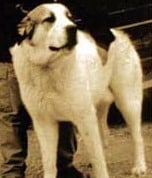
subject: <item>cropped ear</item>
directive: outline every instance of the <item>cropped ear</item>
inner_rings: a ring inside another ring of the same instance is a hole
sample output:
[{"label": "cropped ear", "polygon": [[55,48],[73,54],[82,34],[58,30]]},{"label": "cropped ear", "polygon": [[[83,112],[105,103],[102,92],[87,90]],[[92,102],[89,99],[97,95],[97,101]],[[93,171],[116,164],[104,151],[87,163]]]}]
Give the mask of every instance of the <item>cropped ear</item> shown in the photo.
[{"label": "cropped ear", "polygon": [[29,37],[27,38],[31,39],[33,34],[36,22],[32,20],[29,16],[27,16],[24,18],[23,19],[18,25],[18,34],[24,38],[25,37]]}]

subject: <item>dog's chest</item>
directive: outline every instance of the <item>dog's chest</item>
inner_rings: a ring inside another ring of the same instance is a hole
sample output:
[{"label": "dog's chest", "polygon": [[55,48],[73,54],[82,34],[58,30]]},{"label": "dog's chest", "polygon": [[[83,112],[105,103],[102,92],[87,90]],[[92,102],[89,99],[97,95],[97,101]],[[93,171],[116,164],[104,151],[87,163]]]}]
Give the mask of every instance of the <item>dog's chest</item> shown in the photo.
[{"label": "dog's chest", "polygon": [[75,105],[79,105],[80,103],[87,102],[91,99],[94,105],[95,105],[100,102],[106,91],[108,86],[108,81],[103,74],[103,69],[101,65],[98,61],[89,62],[75,61],[72,58],[71,62],[68,62],[54,69],[46,68],[41,68],[36,71],[33,70],[32,76],[34,84],[31,83],[31,87],[33,84],[33,88],[32,91],[37,92],[38,97],[39,95],[39,100],[44,101],[43,106],[52,104],[50,105],[56,106],[56,108],[66,107],[69,108],[69,106]]},{"label": "dog's chest", "polygon": [[[28,103],[31,103],[30,99],[35,100],[35,106],[39,106],[41,112],[46,111],[46,108],[48,108],[48,112],[52,112],[57,117],[63,118],[67,117],[72,117],[71,115],[77,110],[84,110],[81,107],[92,100],[94,104],[100,100],[101,94],[101,74],[98,67],[93,66],[93,70],[91,70],[92,66],[89,70],[87,63],[72,62],[54,69],[46,68],[37,68],[33,69],[32,76],[30,76],[33,82],[28,84],[26,87],[29,87],[31,84],[30,91],[25,89],[22,91],[27,91],[28,93],[26,96],[25,100],[29,99]],[[27,99],[27,95],[29,96]]]}]

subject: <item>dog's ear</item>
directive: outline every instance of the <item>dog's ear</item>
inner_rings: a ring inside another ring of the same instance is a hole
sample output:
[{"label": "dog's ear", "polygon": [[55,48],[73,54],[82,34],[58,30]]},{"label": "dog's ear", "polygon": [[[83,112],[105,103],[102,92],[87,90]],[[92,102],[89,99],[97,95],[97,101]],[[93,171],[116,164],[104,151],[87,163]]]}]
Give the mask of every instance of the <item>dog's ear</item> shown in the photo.
[{"label": "dog's ear", "polygon": [[34,21],[28,16],[27,16],[24,18],[23,19],[18,25],[18,33],[21,37],[25,38],[23,37],[29,37],[27,38],[31,39],[34,31],[35,25],[36,24],[35,21]]}]

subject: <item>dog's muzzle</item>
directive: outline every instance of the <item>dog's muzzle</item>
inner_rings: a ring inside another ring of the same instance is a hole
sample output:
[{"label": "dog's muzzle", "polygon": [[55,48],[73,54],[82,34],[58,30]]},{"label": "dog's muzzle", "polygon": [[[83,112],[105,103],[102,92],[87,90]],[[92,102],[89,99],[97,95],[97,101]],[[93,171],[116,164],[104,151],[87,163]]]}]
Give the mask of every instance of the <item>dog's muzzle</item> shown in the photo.
[{"label": "dog's muzzle", "polygon": [[77,43],[77,26],[75,25],[71,25],[73,26],[68,26],[67,29],[67,38],[68,38],[67,40],[68,44],[67,42],[67,47],[71,48],[75,46]]},{"label": "dog's muzzle", "polygon": [[68,26],[67,26],[65,30],[66,30],[67,39],[65,45],[64,45],[60,47],[58,47],[50,46],[49,49],[53,51],[58,51],[62,49],[66,49],[64,48],[70,49],[74,47],[77,43],[77,26],[75,25],[70,25]]}]

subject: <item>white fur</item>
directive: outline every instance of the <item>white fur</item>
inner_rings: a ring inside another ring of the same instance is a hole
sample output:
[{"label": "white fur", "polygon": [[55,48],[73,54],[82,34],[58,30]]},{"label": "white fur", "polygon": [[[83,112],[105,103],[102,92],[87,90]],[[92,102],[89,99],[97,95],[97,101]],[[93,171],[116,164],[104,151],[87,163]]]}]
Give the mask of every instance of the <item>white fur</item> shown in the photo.
[{"label": "white fur", "polygon": [[99,49],[90,35],[80,31],[77,32],[78,44],[72,49],[62,49],[58,51],[52,51],[48,49],[50,44],[59,47],[65,43],[66,37],[65,30],[66,26],[74,23],[65,16],[66,8],[59,4],[48,4],[42,6],[45,12],[46,9],[52,12],[56,15],[56,21],[44,30],[45,23],[40,23],[35,30],[31,45],[29,40],[25,39],[20,45],[16,44],[11,51],[13,57],[13,61],[20,88],[23,101],[33,120],[36,133],[40,142],[44,172],[44,178],[55,178],[57,173],[56,166],[56,159],[58,136],[58,121],[70,121],[77,126],[79,132],[84,140],[93,168],[95,178],[109,178],[105,158],[103,147],[103,139],[100,138],[99,124],[102,129],[102,136],[106,137],[108,130],[106,123],[108,109],[113,97],[115,102],[125,119],[130,128],[133,139],[134,153],[134,163],[133,174],[140,175],[146,172],[146,167],[144,153],[144,147],[141,132],[142,81],[142,73],[140,65],[139,57],[134,48],[127,35],[119,31],[111,30],[117,39],[111,45],[107,54],[108,58],[106,64],[102,65],[104,60],[98,51],[104,49]]}]

